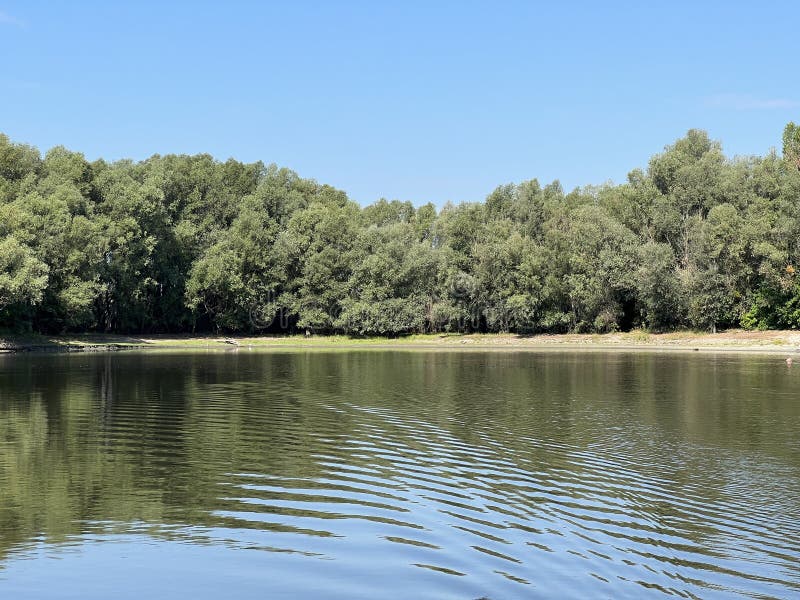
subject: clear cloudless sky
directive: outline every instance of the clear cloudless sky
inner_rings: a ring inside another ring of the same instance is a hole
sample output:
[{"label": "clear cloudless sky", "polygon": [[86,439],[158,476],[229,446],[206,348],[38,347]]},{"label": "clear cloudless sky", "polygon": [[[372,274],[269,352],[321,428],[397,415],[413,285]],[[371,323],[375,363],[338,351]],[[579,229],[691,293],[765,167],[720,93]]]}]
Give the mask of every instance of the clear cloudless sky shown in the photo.
[{"label": "clear cloudless sky", "polygon": [[220,159],[273,162],[342,189],[363,205],[382,197],[436,203],[482,200],[497,184],[536,178],[545,183],[558,178],[565,187],[623,181],[628,173],[693,127],[706,129],[730,155],[762,154],[779,145],[785,123],[800,120],[799,1],[717,2],[338,2],[332,1],[54,2],[0,0],[0,132],[44,150],[60,143],[93,159],[145,158],[152,154],[208,152]]}]

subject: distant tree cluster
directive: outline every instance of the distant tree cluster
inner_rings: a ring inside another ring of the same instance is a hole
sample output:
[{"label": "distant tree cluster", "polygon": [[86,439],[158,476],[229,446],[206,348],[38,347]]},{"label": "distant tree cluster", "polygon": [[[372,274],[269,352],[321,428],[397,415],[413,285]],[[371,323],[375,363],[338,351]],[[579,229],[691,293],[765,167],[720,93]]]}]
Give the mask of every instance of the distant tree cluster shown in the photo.
[{"label": "distant tree cluster", "polygon": [[800,316],[800,127],[790,123],[783,134],[783,155],[728,159],[704,131],[693,130],[650,160],[647,170],[632,170],[625,184],[581,188],[565,194],[558,181],[542,187],[536,180],[500,186],[482,203],[415,207],[409,202],[381,200],[363,209],[340,191],[271,165],[216,161],[210,156],[156,155],[144,161],[88,162],[81,154],[56,146],[42,158],[37,150],[0,136],[0,327],[38,332],[91,331],[130,333],[206,331],[247,332],[311,331],[373,336],[442,331],[537,332],[605,332],[642,326],[653,331],[689,327],[799,328]]}]

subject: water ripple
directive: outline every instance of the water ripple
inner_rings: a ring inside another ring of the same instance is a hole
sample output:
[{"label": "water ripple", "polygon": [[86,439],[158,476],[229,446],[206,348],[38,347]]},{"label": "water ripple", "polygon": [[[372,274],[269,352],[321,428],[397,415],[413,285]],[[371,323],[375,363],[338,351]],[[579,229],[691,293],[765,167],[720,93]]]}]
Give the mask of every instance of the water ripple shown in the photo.
[{"label": "water ripple", "polygon": [[[759,442],[748,445],[737,436],[751,422],[700,422],[689,418],[709,410],[754,411],[753,386],[722,385],[726,397],[680,387],[686,377],[700,387],[704,377],[740,381],[740,363],[675,363],[670,367],[684,378],[660,379],[650,363],[587,355],[582,363],[556,357],[517,356],[474,363],[472,356],[379,353],[316,355],[269,355],[153,358],[92,358],[76,373],[67,360],[52,359],[55,384],[45,395],[30,369],[8,374],[15,393],[0,398],[4,426],[0,433],[0,555],[0,588],[14,577],[14,564],[38,560],[44,547],[75,551],[108,538],[123,544],[183,544],[263,553],[293,577],[294,592],[305,587],[303,562],[315,560],[321,582],[364,598],[386,589],[384,572],[434,596],[472,598],[674,595],[685,598],[739,595],[760,598],[800,595],[800,459],[787,439],[800,428],[800,409],[785,405],[787,384],[758,378],[759,414],[767,413],[772,433],[750,433]],[[682,403],[688,394],[703,395],[705,402]],[[341,581],[360,581],[356,590]],[[437,379],[427,376],[433,363]]]}]

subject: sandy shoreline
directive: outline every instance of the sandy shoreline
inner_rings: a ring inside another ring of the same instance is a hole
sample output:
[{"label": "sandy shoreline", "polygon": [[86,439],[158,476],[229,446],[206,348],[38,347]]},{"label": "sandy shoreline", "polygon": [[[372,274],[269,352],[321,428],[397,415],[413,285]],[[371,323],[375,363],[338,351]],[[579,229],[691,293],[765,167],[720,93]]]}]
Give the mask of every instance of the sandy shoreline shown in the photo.
[{"label": "sandy shoreline", "polygon": [[731,330],[715,334],[686,331],[656,334],[640,331],[606,334],[572,334],[524,336],[511,334],[437,334],[415,335],[395,339],[381,338],[351,338],[344,336],[237,336],[113,335],[95,334],[52,336],[24,335],[0,335],[0,352],[9,353],[40,351],[78,352],[83,351],[196,349],[212,350],[289,348],[308,349],[357,349],[502,350],[623,351],[680,351],[754,353],[797,355],[796,360],[800,361],[800,331],[753,331]]}]

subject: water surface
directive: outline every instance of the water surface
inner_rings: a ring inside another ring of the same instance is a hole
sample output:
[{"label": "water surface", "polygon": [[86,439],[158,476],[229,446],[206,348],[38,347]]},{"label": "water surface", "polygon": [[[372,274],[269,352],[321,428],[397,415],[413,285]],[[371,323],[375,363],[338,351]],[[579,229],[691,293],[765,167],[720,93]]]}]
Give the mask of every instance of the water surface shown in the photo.
[{"label": "water surface", "polygon": [[443,598],[730,597],[800,597],[800,372],[777,357],[681,354],[364,351],[332,352],[239,352],[224,353],[0,356],[0,598],[31,598]]}]

